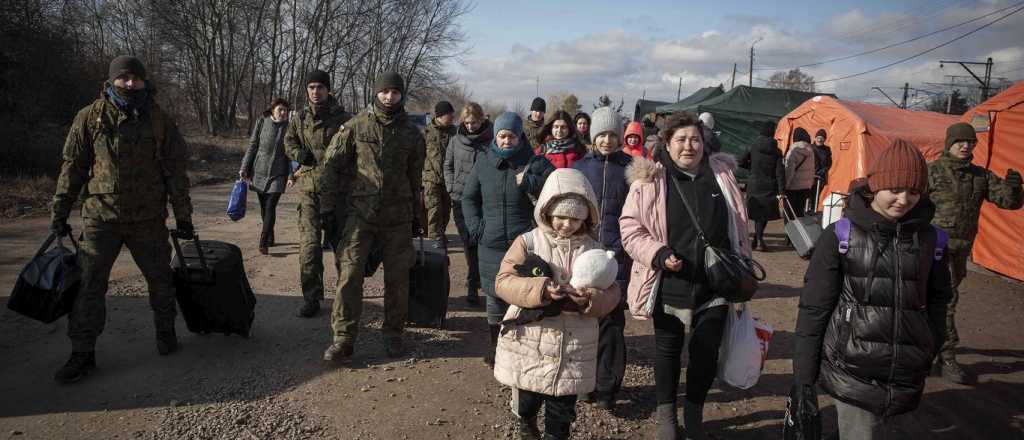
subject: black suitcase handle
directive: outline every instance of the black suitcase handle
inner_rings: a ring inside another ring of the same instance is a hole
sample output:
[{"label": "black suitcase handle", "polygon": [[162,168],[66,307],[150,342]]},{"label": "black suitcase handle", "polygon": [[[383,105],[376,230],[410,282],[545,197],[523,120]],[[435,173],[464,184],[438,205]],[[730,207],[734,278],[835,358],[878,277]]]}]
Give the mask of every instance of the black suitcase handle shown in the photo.
[{"label": "black suitcase handle", "polygon": [[[197,233],[193,233],[193,242],[196,249],[202,270],[209,273],[211,270],[208,264],[200,243],[199,237]],[[171,230],[170,234],[175,252],[184,267],[188,269],[184,262],[184,256],[182,252],[179,240],[180,233],[176,230]]]}]

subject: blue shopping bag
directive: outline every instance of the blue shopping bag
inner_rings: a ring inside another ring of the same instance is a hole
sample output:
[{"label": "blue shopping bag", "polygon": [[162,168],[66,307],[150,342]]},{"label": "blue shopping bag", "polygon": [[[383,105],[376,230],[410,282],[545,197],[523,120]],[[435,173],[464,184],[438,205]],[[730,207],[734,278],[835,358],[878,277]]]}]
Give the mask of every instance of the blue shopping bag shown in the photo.
[{"label": "blue shopping bag", "polygon": [[247,185],[246,181],[241,179],[236,181],[231,192],[226,212],[229,218],[233,221],[237,221],[243,218],[246,212],[247,196]]}]

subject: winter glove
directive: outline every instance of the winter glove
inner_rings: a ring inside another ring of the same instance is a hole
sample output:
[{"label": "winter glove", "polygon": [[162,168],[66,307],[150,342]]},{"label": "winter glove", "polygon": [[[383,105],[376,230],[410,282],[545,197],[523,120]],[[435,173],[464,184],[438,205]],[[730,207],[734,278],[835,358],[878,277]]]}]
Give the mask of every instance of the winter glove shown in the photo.
[{"label": "winter glove", "polygon": [[1005,180],[1008,185],[1015,186],[1021,186],[1024,180],[1022,180],[1022,176],[1019,171],[1010,168],[1007,172]]},{"label": "winter glove", "polygon": [[791,390],[791,395],[786,408],[783,424],[783,439],[788,440],[820,440],[822,428],[816,393],[812,385],[806,385],[794,384]]},{"label": "winter glove", "polygon": [[176,237],[180,239],[188,240],[192,240],[194,237],[194,226],[190,220],[176,220]]},{"label": "winter glove", "polygon": [[58,236],[58,237],[71,236],[72,227],[68,224],[67,219],[54,219],[50,226],[50,232]]},{"label": "winter glove", "polygon": [[314,155],[310,150],[306,149],[301,149],[298,155],[297,160],[299,164],[312,167],[316,166],[316,159]]},{"label": "winter glove", "polygon": [[337,233],[338,227],[337,222],[337,218],[334,211],[322,212],[319,217],[320,223],[320,227],[324,234],[324,241],[334,249],[337,239]]}]

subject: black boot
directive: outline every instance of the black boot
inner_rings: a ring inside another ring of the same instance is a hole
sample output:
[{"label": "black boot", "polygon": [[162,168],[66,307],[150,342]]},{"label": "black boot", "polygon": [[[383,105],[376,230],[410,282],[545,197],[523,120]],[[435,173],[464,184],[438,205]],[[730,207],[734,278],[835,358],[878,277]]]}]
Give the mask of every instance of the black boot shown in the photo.
[{"label": "black boot", "polygon": [[339,362],[348,360],[354,355],[354,345],[350,342],[334,342],[325,351],[323,355],[324,361],[331,362]]},{"label": "black boot", "polygon": [[488,353],[484,357],[484,361],[488,366],[489,368],[493,369],[495,362],[495,356],[496,348],[500,330],[500,325],[494,324],[496,325],[489,325],[490,341],[489,349]]},{"label": "black boot", "polygon": [[684,399],[684,425],[685,435],[687,440],[706,440],[707,438],[703,426],[703,405],[699,405],[692,403]]},{"label": "black boot", "polygon": [[179,346],[175,331],[172,329],[168,331],[158,331],[156,337],[158,355],[165,356],[173,353],[178,350]]},{"label": "black boot", "polygon": [[541,434],[538,427],[536,417],[529,418],[518,418],[518,426],[519,438],[522,440],[541,440]]},{"label": "black boot", "polygon": [[268,242],[268,238],[265,234],[261,233],[259,240],[259,244],[258,248],[261,255],[267,255],[269,252],[269,248],[267,242]]},{"label": "black boot", "polygon": [[96,367],[95,360],[95,351],[87,352],[73,352],[65,365],[56,372],[54,377],[55,381],[61,384],[67,384],[74,383],[79,381]]},{"label": "black boot", "polygon": [[310,318],[316,316],[320,309],[320,304],[319,299],[315,301],[305,301],[303,305],[297,312],[298,317],[306,318]]},{"label": "black boot", "polygon": [[974,383],[974,378],[966,372],[958,362],[952,352],[943,352],[936,360],[937,365],[936,368],[940,373],[942,378],[949,382],[957,384],[966,385]]}]

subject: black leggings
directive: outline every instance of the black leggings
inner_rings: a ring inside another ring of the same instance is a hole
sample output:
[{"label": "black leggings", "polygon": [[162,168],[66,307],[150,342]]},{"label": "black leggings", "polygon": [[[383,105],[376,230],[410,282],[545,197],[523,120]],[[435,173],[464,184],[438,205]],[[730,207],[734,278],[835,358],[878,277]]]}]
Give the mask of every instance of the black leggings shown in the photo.
[{"label": "black leggings", "polygon": [[565,396],[551,396],[530,391],[520,389],[513,391],[518,393],[518,407],[515,411],[519,417],[527,419],[537,417],[543,405],[545,411],[544,418],[544,430],[546,439],[568,439],[571,432],[571,426],[576,418],[576,411],[575,407],[577,399],[576,394]]},{"label": "black leggings", "polygon": [[273,238],[274,234],[273,232],[276,220],[276,208],[282,193],[269,193],[257,192],[259,201],[263,226],[261,237],[265,241],[260,243],[261,246],[269,245],[269,241]]},{"label": "black leggings", "polygon": [[[686,377],[686,398],[689,402],[699,405],[703,404],[717,373],[719,349],[722,339],[728,306],[723,305],[704,310],[695,316],[693,320],[691,339],[689,345],[689,360]],[[676,403],[681,367],[681,355],[685,340],[685,329],[682,323],[677,317],[664,313],[660,302],[656,305],[653,317],[655,332],[655,343],[656,347],[655,362],[656,399],[658,404]]]}]

